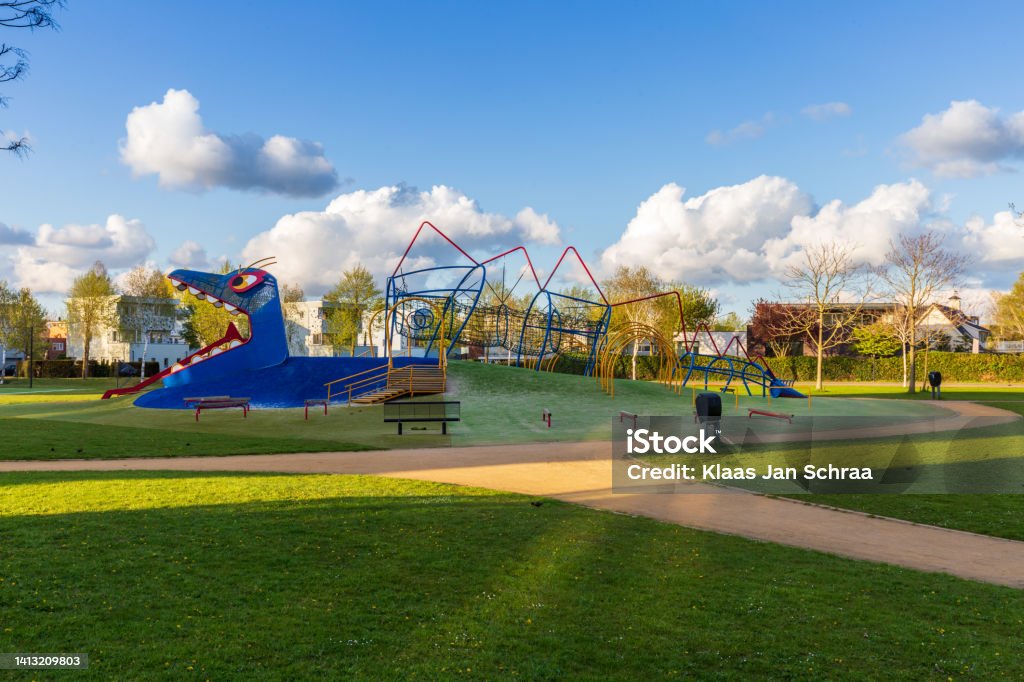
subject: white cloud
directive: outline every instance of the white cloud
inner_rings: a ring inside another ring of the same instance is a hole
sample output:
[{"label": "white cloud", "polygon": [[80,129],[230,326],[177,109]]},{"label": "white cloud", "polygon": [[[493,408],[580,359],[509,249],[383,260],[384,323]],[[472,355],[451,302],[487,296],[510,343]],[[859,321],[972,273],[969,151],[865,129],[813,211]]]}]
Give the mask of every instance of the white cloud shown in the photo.
[{"label": "white cloud", "polygon": [[641,204],[619,240],[602,253],[602,266],[607,274],[620,265],[645,265],[662,278],[704,285],[756,282],[779,278],[786,265],[799,257],[804,247],[827,240],[849,241],[857,245],[856,255],[861,262],[880,263],[888,249],[889,240],[901,232],[917,228],[932,212],[929,189],[917,181],[878,186],[866,199],[848,206],[835,199],[816,211],[812,199],[789,180],[779,177],[761,176],[741,185],[716,188],[698,197],[684,200],[684,190],[674,183],[665,186]]},{"label": "white cloud", "polygon": [[716,188],[698,197],[684,199],[685,189],[675,184],[666,185],[642,203],[619,240],[604,251],[600,260],[607,273],[621,265],[645,265],[662,278],[705,284],[754,281],[766,278],[770,273],[770,267],[764,256],[763,247],[770,239],[782,239],[790,232],[793,217],[810,214],[813,204],[811,198],[790,181],[779,177],[761,176],[743,184]]},{"label": "white cloud", "polygon": [[196,242],[192,240],[186,240],[173,251],[168,259],[170,264],[177,268],[200,269],[205,269],[210,267],[210,261],[204,248]]},{"label": "white cloud", "polygon": [[28,287],[39,293],[65,293],[74,278],[99,259],[111,270],[132,267],[144,261],[155,247],[155,242],[141,221],[127,219],[114,213],[103,225],[69,225],[59,228],[46,224],[39,227],[33,243],[17,247],[10,257],[11,267],[18,285]]},{"label": "white cloud", "polygon": [[823,121],[835,118],[844,117],[849,117],[852,113],[852,109],[848,103],[836,101],[810,105],[802,109],[801,113],[806,117],[816,121]]},{"label": "white cloud", "polygon": [[1024,112],[1018,112],[1007,117],[1001,116],[997,108],[989,108],[974,100],[953,101],[946,110],[937,114],[926,114],[919,126],[902,135],[899,141],[910,151],[912,164],[929,168],[937,175],[948,177],[972,177],[1013,170],[1004,161],[1021,158],[1024,154]]},{"label": "white cloud", "polygon": [[1010,271],[1015,275],[1024,264],[1024,226],[1020,225],[1011,211],[1003,211],[995,214],[990,224],[980,217],[971,217],[966,223],[966,233],[962,240],[963,246],[967,252],[973,254],[978,261],[987,268]]},{"label": "white cloud", "polygon": [[713,146],[719,146],[747,139],[754,139],[762,137],[769,126],[775,122],[775,116],[769,111],[759,120],[748,120],[724,132],[718,129],[710,131],[705,139],[707,143]]},{"label": "white cloud", "polygon": [[919,228],[932,212],[931,194],[928,188],[914,179],[908,182],[877,186],[868,197],[852,205],[846,205],[838,200],[833,200],[821,207],[815,214],[793,216],[789,230],[784,237],[767,240],[763,246],[763,252],[779,273],[785,265],[796,262],[805,247],[833,241],[849,243],[854,246],[854,256],[860,262],[878,266],[883,263],[891,240],[899,234]]},{"label": "white cloud", "polygon": [[[279,280],[299,283],[312,296],[337,283],[345,270],[360,263],[378,276],[390,275],[417,227],[427,219],[474,255],[493,255],[497,249],[523,242],[558,243],[560,236],[559,226],[547,216],[526,207],[513,218],[482,211],[475,200],[450,187],[438,185],[425,192],[403,186],[387,186],[374,190],[360,190],[339,195],[322,211],[306,211],[284,216],[270,229],[251,238],[242,251],[243,259],[249,261],[266,256],[276,256],[278,263],[274,268]],[[443,253],[444,263],[460,263],[458,254],[431,231],[424,233],[403,269],[432,265],[436,256]]]},{"label": "white cloud", "polygon": [[203,190],[221,186],[234,189],[263,191],[296,196],[321,196],[338,186],[336,170],[325,157],[322,146],[318,143],[277,135],[266,140],[254,134],[222,135],[206,129],[199,114],[199,102],[189,91],[169,89],[161,102],[133,108],[126,120],[127,137],[120,143],[121,160],[137,175],[157,174],[161,187]]}]

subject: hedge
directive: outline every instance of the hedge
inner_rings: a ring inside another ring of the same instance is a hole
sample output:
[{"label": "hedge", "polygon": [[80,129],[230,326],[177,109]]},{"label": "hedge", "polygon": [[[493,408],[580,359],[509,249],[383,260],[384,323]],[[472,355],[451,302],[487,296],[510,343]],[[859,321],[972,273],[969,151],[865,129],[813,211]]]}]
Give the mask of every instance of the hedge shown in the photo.
[{"label": "hedge", "polygon": [[[33,362],[35,378],[80,378],[82,374],[82,364],[80,360],[63,359],[61,360],[38,360]],[[138,370],[140,365],[138,361],[131,363],[109,362],[102,362],[91,360],[89,364],[89,376],[99,378],[115,377],[119,366],[129,364]],[[150,361],[146,366],[146,377],[151,376],[161,371],[159,363]]]},{"label": "hedge", "polygon": [[[931,351],[928,355],[928,371],[942,372],[944,382],[982,383],[997,382],[1024,382],[1024,354],[977,354]],[[903,378],[902,358],[898,356],[878,359],[863,357],[825,357],[822,377],[827,381],[864,381],[901,382]],[[816,358],[811,355],[767,359],[768,364],[777,377],[801,381],[814,381],[816,376]],[[557,360],[554,371],[562,373],[582,374],[586,363],[579,357],[563,355]],[[637,379],[653,380],[656,370],[654,359],[648,356],[637,356]],[[615,365],[615,377],[630,377],[631,356],[623,356]],[[919,382],[925,375],[925,355],[920,352],[917,356],[917,373]]]},{"label": "hedge", "polygon": [[[1024,355],[1010,354],[978,354],[930,351],[928,355],[928,371],[940,371],[944,382],[1024,382]],[[903,377],[902,356],[875,359],[862,357],[825,357],[823,364],[823,378],[827,381],[866,381],[901,382]],[[781,378],[803,381],[814,381],[816,376],[816,358],[811,355],[766,359],[774,373]],[[925,353],[917,353],[917,380],[922,380],[925,375]]]}]

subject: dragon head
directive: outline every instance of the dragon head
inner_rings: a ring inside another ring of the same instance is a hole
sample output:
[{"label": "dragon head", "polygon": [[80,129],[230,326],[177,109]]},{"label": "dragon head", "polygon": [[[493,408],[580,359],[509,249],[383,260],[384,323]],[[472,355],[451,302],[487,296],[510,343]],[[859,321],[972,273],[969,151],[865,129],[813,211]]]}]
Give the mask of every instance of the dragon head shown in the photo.
[{"label": "dragon head", "polygon": [[249,338],[243,338],[234,324],[230,323],[223,337],[188,356],[175,365],[164,381],[165,385],[185,384],[200,380],[209,380],[223,374],[274,365],[286,359],[288,355],[284,324],[276,278],[264,269],[246,267],[224,274],[178,269],[167,275],[179,291],[187,291],[200,300],[217,308],[222,308],[234,316],[244,316],[248,320],[250,332]]}]

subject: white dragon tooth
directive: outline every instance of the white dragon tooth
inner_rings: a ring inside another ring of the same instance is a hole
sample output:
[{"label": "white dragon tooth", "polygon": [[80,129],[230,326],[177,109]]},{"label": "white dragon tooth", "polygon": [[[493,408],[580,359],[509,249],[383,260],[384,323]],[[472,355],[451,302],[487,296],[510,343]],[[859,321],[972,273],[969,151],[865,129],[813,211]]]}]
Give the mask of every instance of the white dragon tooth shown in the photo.
[{"label": "white dragon tooth", "polygon": [[209,354],[210,357],[219,354],[223,352],[223,348],[217,347],[210,351]]},{"label": "white dragon tooth", "polygon": [[189,286],[187,288],[190,294],[191,294],[197,297],[200,292],[197,288]]},{"label": "white dragon tooth", "polygon": [[229,311],[229,312],[233,312],[237,310],[236,306],[234,306],[226,302],[223,303],[225,309]]},{"label": "white dragon tooth", "polygon": [[185,368],[184,367],[181,363],[177,363],[172,367],[171,372],[172,374],[180,371]]},{"label": "white dragon tooth", "polygon": [[236,339],[237,340],[232,340],[228,345],[229,349],[232,349],[242,345],[242,342]]}]

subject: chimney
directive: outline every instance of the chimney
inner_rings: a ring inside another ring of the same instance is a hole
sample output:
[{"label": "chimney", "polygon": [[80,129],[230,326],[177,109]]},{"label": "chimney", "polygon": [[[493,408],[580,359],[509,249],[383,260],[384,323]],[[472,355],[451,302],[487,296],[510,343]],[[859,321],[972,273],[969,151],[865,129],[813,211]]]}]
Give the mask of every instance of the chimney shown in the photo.
[{"label": "chimney", "polygon": [[953,294],[949,300],[949,307],[960,312],[961,308],[961,298],[956,290]]}]

